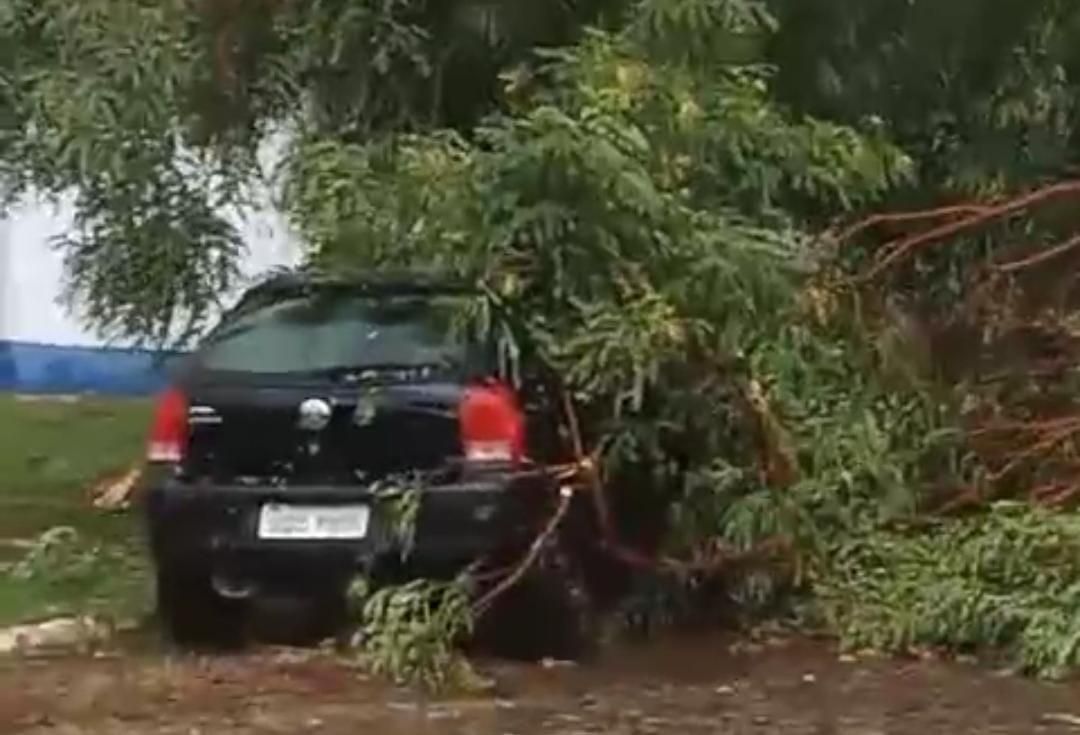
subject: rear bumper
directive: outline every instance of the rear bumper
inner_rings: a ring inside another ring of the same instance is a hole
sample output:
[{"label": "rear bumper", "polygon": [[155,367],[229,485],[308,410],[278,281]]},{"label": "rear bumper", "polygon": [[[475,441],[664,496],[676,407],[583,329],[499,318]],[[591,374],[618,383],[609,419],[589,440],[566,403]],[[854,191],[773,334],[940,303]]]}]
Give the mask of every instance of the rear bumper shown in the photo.
[{"label": "rear bumper", "polygon": [[[302,579],[308,577],[344,576],[386,561],[400,560],[404,550],[394,528],[392,509],[364,486],[258,486],[184,483],[170,478],[151,482],[143,495],[152,552],[159,563],[220,570],[241,577]],[[473,561],[530,540],[556,497],[552,480],[534,475],[501,474],[472,481],[422,489],[409,561],[410,566],[451,572]],[[269,541],[258,538],[258,516],[265,503],[317,505],[369,504],[372,512],[367,537],[356,541]]]}]

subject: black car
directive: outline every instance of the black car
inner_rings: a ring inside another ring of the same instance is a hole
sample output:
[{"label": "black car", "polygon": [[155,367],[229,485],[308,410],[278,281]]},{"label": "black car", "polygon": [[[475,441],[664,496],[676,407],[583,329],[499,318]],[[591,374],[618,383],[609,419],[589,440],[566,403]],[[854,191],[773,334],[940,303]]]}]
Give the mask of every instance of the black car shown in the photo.
[{"label": "black car", "polygon": [[[557,503],[558,485],[541,467],[556,444],[556,427],[541,388],[519,390],[504,373],[495,343],[461,325],[475,292],[460,286],[411,278],[334,281],[283,275],[251,290],[182,364],[170,388],[160,397],[148,445],[149,472],[143,496],[157,575],[159,613],[172,635],[185,642],[240,629],[251,602],[273,594],[302,598],[330,610],[339,604],[356,574],[446,577],[477,561],[519,558]],[[381,491],[397,483],[418,487],[419,504],[409,549],[404,547]]]}]

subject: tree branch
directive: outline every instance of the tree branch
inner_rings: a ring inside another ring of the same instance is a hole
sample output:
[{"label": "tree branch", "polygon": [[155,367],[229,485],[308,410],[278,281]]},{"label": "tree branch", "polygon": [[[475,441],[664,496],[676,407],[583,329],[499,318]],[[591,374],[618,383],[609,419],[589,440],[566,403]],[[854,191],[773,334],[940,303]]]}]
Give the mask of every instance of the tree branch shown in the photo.
[{"label": "tree branch", "polygon": [[994,266],[994,271],[1009,274],[1044,263],[1068,253],[1080,246],[1080,234],[1059,245],[1048,250],[1042,251],[1028,257],[1007,263]]},{"label": "tree branch", "polygon": [[[1080,180],[1072,180],[1039,189],[992,206],[984,207],[972,206],[969,215],[927,231],[896,240],[885,246],[886,253],[865,273],[858,278],[859,282],[868,283],[916,250],[985,224],[1020,212],[1032,206],[1054,198],[1080,194]],[[932,218],[928,212],[897,215],[883,215],[887,217],[906,217],[912,220]],[[859,233],[867,228],[861,224],[851,228],[850,232]]]}]

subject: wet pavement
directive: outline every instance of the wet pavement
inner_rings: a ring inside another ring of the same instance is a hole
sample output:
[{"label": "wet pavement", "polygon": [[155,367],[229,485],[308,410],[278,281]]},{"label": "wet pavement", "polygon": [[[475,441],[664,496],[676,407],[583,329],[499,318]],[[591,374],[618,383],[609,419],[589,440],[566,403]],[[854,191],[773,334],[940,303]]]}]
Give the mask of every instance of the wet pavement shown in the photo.
[{"label": "wet pavement", "polygon": [[144,735],[247,735],[273,733],[496,735],[704,733],[812,735],[992,735],[998,733],[1080,733],[1080,685],[1034,682],[981,667],[928,661],[856,660],[840,657],[829,644],[798,640],[784,641],[752,650],[727,638],[697,636],[622,648],[585,667],[552,667],[497,664],[483,667],[497,682],[494,692],[485,696],[432,699],[387,686],[340,659],[315,652],[264,650],[233,656],[204,657],[135,653],[90,657],[0,662],[0,733],[7,735]]}]

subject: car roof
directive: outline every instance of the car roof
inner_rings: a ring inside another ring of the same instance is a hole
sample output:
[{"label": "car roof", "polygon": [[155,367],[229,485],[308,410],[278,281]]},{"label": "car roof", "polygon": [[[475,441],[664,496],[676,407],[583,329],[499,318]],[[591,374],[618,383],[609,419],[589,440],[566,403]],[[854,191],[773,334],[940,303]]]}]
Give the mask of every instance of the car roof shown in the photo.
[{"label": "car roof", "polygon": [[308,270],[283,270],[274,272],[247,290],[241,298],[237,308],[255,303],[273,302],[290,295],[320,291],[343,291],[383,296],[406,295],[410,296],[475,295],[480,293],[479,288],[461,280],[437,274],[407,271],[369,271],[362,274],[334,274]]}]

